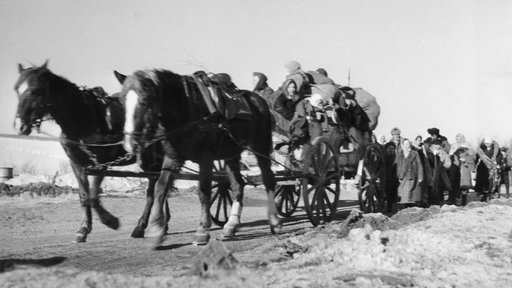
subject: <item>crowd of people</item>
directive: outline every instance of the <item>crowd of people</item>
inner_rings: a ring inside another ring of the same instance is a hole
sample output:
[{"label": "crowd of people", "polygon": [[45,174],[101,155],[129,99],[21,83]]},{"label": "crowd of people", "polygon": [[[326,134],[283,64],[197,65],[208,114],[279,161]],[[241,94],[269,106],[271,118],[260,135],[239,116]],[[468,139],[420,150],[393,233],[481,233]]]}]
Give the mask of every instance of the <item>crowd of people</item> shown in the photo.
[{"label": "crowd of people", "polygon": [[[392,128],[390,141],[386,141],[386,135],[375,136],[367,126],[361,123],[364,114],[357,110],[359,107],[354,99],[354,90],[337,84],[329,77],[327,71],[322,68],[305,72],[297,61],[291,61],[283,65],[288,72],[282,84],[275,92],[268,84],[267,76],[260,72],[253,72],[253,90],[265,99],[274,115],[277,131],[294,137],[294,130],[299,134],[308,134],[307,139],[313,139],[329,129],[329,123],[337,127],[340,121],[344,123],[347,129],[355,127],[368,133],[371,142],[381,145],[386,159],[386,209],[390,211],[411,206],[426,207],[430,205],[452,204],[467,205],[469,190],[474,190],[484,202],[495,193],[500,196],[499,191],[504,184],[507,198],[509,197],[510,175],[512,160],[508,147],[500,147],[497,142],[488,137],[484,137],[478,147],[472,148],[466,140],[463,134],[457,134],[453,143],[449,143],[448,139],[436,127],[427,129],[429,136],[425,140],[420,134],[414,138],[404,138],[399,128]],[[345,135],[339,137],[340,152],[348,147],[342,139],[349,139]],[[306,126],[307,132],[296,128]],[[335,110],[343,112],[328,113]]]},{"label": "crowd of people", "polygon": [[426,130],[430,136],[424,140],[420,134],[412,140],[402,137],[400,129],[395,127],[391,131],[391,140],[386,142],[386,135],[373,136],[372,141],[381,145],[385,151],[387,167],[386,190],[386,196],[387,210],[392,212],[394,203],[398,203],[398,209],[413,206],[425,207],[431,205],[454,204],[466,206],[470,189],[474,189],[482,202],[495,195],[500,198],[500,191],[503,185],[505,186],[505,196],[509,199],[510,174],[512,163],[509,147],[499,146],[497,142],[485,136],[476,148],[467,143],[463,134],[457,134],[454,143],[450,144],[447,138],[441,134],[438,128],[430,128]]}]

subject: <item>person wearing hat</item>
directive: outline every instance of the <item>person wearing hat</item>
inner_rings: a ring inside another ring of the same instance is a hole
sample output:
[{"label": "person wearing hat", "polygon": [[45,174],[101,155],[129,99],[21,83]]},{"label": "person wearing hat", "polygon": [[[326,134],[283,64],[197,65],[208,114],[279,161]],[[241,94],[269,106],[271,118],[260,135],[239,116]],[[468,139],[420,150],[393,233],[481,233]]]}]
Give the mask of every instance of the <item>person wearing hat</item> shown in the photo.
[{"label": "person wearing hat", "polygon": [[509,199],[510,181],[509,175],[511,170],[512,164],[508,162],[509,155],[508,154],[508,148],[506,147],[501,147],[500,150],[502,157],[500,161],[496,163],[498,164],[500,176],[500,181],[496,187],[497,191],[496,190],[499,199],[500,197],[500,193],[501,185],[505,185],[506,193],[506,198]]},{"label": "person wearing hat", "polygon": [[446,153],[450,153],[450,145],[446,137],[441,135],[439,129],[434,127],[432,128],[427,129],[427,132],[430,136],[424,142],[426,146],[427,150],[428,149],[432,142],[436,139],[440,139],[441,143],[442,143],[441,146]]},{"label": "person wearing hat", "polygon": [[297,92],[300,97],[303,98],[310,94],[310,86],[309,79],[306,73],[302,69],[300,63],[296,61],[289,61],[284,65],[287,70],[288,74],[286,77],[286,80],[292,80],[296,83],[297,87]]},{"label": "person wearing hat", "polygon": [[442,147],[442,143],[441,139],[435,139],[431,141],[429,149],[427,151],[427,161],[431,175],[425,179],[430,179],[429,188],[428,203],[432,205],[439,205],[443,204],[444,196],[445,191],[452,191],[451,183],[449,179],[447,171],[452,165],[449,155]]},{"label": "person wearing hat", "polygon": [[[460,195],[461,201],[461,205],[464,206],[467,204],[467,196],[469,192],[470,187],[472,187],[472,173],[475,168],[475,159],[476,155],[475,152],[467,142],[466,143],[465,137],[462,133],[456,134],[455,142],[450,148],[450,156],[452,161],[454,165],[452,165],[454,169],[458,168],[458,170],[460,177],[457,179],[451,179],[452,183],[457,182],[458,179],[458,186],[452,188],[456,189],[457,197]],[[457,173],[452,172],[452,177],[457,177]]]},{"label": "person wearing hat", "polygon": [[402,148],[396,156],[396,163],[397,175],[399,182],[398,190],[399,202],[399,207],[404,208],[410,207],[415,205],[421,201],[421,184],[424,178],[423,166],[420,159],[419,153],[412,148],[412,142],[408,139],[403,139],[401,144]]},{"label": "person wearing hat", "polygon": [[266,75],[260,72],[254,72],[253,75],[253,92],[255,92],[266,100],[269,105],[271,108],[274,101],[274,90],[268,85],[267,81],[268,79]]},{"label": "person wearing hat", "polygon": [[397,127],[393,127],[390,132],[391,134],[391,138],[389,142],[393,142],[395,144],[396,150],[396,152],[397,154],[400,149],[401,151],[401,144],[404,138],[401,135],[401,130]]},{"label": "person wearing hat", "polygon": [[480,201],[487,201],[490,196],[491,196],[490,185],[497,175],[498,171],[497,170],[498,168],[497,163],[501,161],[502,155],[499,150],[499,146],[497,142],[493,140],[489,137],[484,137],[476,151],[477,156],[475,192],[482,197]]}]

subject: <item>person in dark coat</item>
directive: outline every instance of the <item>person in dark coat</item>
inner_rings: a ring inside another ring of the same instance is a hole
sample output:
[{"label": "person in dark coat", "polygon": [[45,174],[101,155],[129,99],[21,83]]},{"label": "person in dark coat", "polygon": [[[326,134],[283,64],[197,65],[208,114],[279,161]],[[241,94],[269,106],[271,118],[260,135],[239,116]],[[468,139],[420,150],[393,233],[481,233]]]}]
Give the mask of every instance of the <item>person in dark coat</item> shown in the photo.
[{"label": "person in dark coat", "polygon": [[273,109],[284,118],[289,121],[293,118],[295,112],[295,108],[300,99],[299,95],[297,93],[297,85],[294,80],[289,79],[285,82],[280,90],[278,90],[279,94],[276,98],[274,104]]},{"label": "person in dark coat", "polygon": [[447,171],[451,166],[451,161],[449,156],[447,152],[442,148],[442,144],[441,139],[434,139],[431,143],[430,147],[427,151],[427,161],[431,174],[429,178],[431,179],[429,184],[430,188],[429,203],[431,205],[439,205],[443,204],[445,191],[451,191],[451,184],[448,177]]},{"label": "person in dark coat", "polygon": [[262,73],[258,72],[254,72],[253,75],[253,86],[254,84],[253,92],[255,92],[265,99],[269,105],[269,107],[272,107],[274,101],[273,94],[274,96],[274,91],[267,83],[268,79],[266,75]]},{"label": "person in dark coat", "polygon": [[475,190],[477,194],[482,196],[481,201],[487,201],[490,193],[490,186],[497,173],[497,163],[501,161],[502,155],[499,151],[499,144],[488,137],[484,137],[480,145],[476,151],[477,157]]},{"label": "person in dark coat", "polygon": [[300,97],[301,99],[311,94],[311,89],[308,76],[302,69],[300,64],[296,61],[290,61],[285,64],[285,68],[287,69],[288,73],[285,80],[293,80],[296,85],[296,92]]},{"label": "person in dark coat", "polygon": [[430,134],[430,138],[429,136],[424,142],[428,151],[431,145],[434,140],[439,139],[441,142],[441,146],[443,150],[447,153],[451,152],[450,151],[450,145],[446,137],[441,135],[439,129],[434,127],[435,128],[431,128],[427,129],[428,134]]},{"label": "person in dark coat", "polygon": [[386,202],[387,206],[386,208],[386,212],[393,212],[393,207],[397,200],[397,191],[399,184],[396,167],[396,156],[395,152],[396,150],[396,146],[394,142],[389,142],[384,145],[385,156],[386,176],[387,174],[386,181]]},{"label": "person in dark coat", "polygon": [[501,160],[497,163],[499,168],[500,176],[500,181],[497,186],[498,199],[500,196],[500,189],[502,185],[505,185],[506,192],[506,196],[507,200],[509,198],[510,182],[509,174],[511,170],[512,164],[508,162],[508,148],[506,147],[502,147],[501,146],[500,151],[502,155]]}]

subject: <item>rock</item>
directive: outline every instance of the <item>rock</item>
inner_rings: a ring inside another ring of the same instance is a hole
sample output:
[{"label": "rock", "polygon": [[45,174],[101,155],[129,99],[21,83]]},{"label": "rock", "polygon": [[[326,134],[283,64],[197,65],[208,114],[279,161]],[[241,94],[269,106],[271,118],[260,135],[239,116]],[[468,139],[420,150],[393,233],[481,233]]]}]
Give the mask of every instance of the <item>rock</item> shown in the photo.
[{"label": "rock", "polygon": [[213,240],[200,251],[197,255],[193,257],[192,262],[192,267],[188,274],[192,275],[207,276],[214,275],[220,272],[220,274],[225,273],[229,273],[235,271],[237,267],[238,262],[227,248],[221,241],[217,240]]}]

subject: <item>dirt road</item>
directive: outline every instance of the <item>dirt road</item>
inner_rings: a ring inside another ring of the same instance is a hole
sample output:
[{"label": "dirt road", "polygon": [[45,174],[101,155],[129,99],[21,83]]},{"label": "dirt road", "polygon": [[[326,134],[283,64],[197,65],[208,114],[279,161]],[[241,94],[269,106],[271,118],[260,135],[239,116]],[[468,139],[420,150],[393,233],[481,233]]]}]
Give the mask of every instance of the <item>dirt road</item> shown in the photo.
[{"label": "dirt road", "polygon": [[[130,235],[142,211],[145,200],[142,196],[103,198],[103,202],[109,211],[120,218],[122,227],[117,231],[111,230],[99,222],[97,216],[94,217],[93,230],[85,243],[79,244],[71,243],[80,222],[80,212],[79,201],[74,197],[67,199],[63,197],[51,198],[2,199],[0,207],[0,258],[7,267],[11,263],[31,263],[59,267],[72,267],[82,270],[124,274],[134,276],[167,276],[184,274],[189,270],[192,257],[202,249],[191,245],[192,237],[198,222],[199,201],[196,193],[188,192],[170,198],[171,217],[170,232],[160,251],[152,251],[153,239],[132,239]],[[285,219],[283,234],[276,236],[271,234],[265,219],[266,212],[264,207],[266,196],[264,190],[257,188],[247,189],[242,220],[243,226],[236,238],[224,242],[228,248],[240,262],[249,267],[263,265],[284,256],[277,250],[273,253],[258,253],[258,249],[264,249],[273,245],[281,239],[294,233],[303,233],[305,228],[312,228],[301,205],[291,219]],[[340,219],[355,205],[354,195],[342,195]],[[221,228],[213,226],[211,239],[220,238]]]}]

